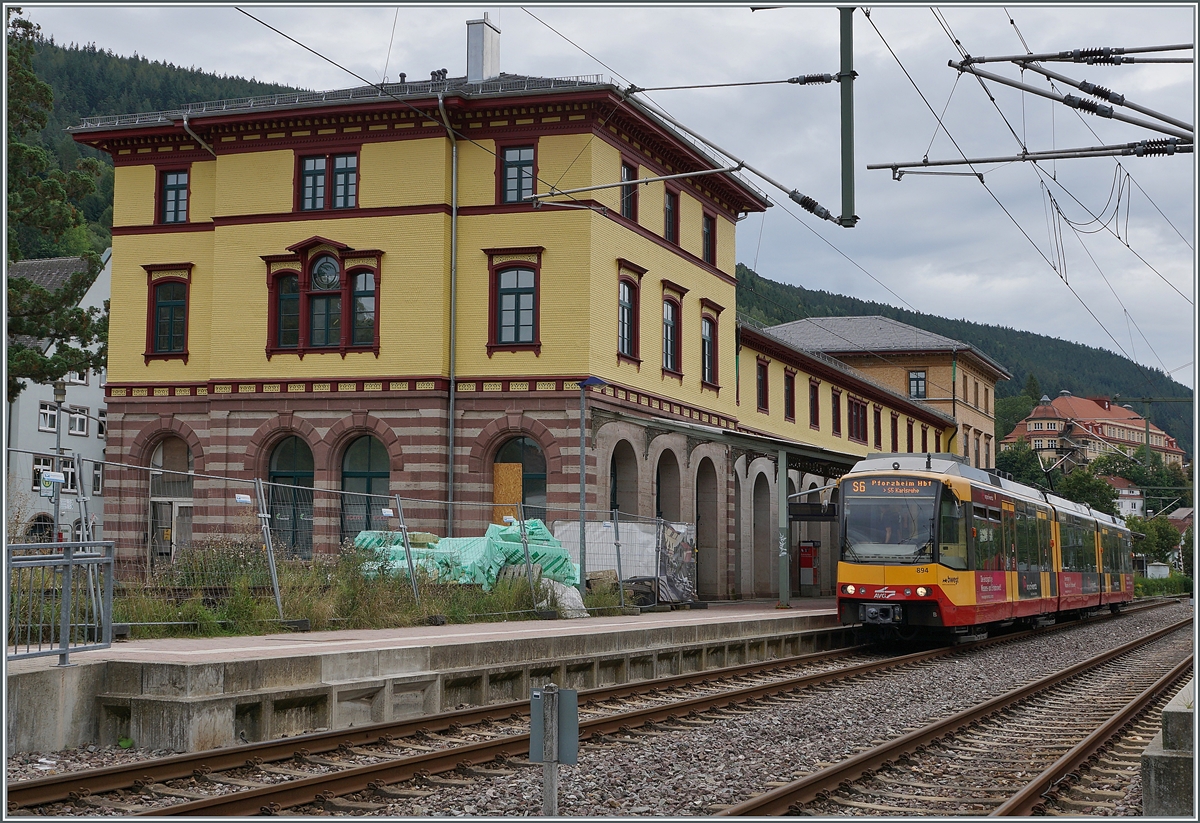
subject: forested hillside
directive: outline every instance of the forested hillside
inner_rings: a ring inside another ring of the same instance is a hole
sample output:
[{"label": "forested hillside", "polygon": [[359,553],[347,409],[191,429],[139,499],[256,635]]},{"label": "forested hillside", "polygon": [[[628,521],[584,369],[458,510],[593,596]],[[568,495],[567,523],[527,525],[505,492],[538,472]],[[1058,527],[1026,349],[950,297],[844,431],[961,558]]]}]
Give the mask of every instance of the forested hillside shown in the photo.
[{"label": "forested hillside", "polygon": [[286,86],[207,73],[137,56],[121,57],[92,44],[60,46],[51,38],[38,41],[34,57],[34,68],[38,76],[52,87],[54,99],[48,122],[40,135],[40,143],[57,159],[60,169],[72,170],[81,156],[98,157],[105,165],[95,191],[76,204],[84,214],[87,223],[53,243],[31,232],[21,236],[25,257],[69,256],[89,250],[101,251],[110,244],[113,186],[111,158],[75,143],[65,128],[79,124],[83,117],[166,110],[191,102],[280,93],[297,90]]},{"label": "forested hillside", "polygon": [[[1014,377],[996,384],[996,400],[1021,394],[1031,373],[1044,393],[1053,396],[1063,389],[1080,396],[1169,397],[1192,396],[1191,390],[1161,372],[1105,350],[1026,331],[922,314],[884,304],[778,283],[738,263],[738,310],[763,323],[774,324],[810,317],[879,315],[973,345],[1004,366]],[[1150,420],[1176,438],[1189,457],[1193,452],[1192,405],[1185,403],[1160,403],[1153,406]],[[1138,414],[1144,414],[1144,404],[1133,404]],[[1009,432],[996,431],[998,438]]]}]

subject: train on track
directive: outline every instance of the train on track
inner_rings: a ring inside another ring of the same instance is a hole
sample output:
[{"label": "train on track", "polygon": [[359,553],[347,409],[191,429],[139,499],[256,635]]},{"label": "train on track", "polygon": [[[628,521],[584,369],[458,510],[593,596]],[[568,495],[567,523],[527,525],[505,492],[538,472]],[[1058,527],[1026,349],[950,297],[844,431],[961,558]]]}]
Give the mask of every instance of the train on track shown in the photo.
[{"label": "train on track", "polygon": [[1013,625],[1047,625],[1064,618],[1077,618],[1106,607],[1114,611],[1133,599],[1132,534],[1120,519],[966,464],[962,457],[946,454],[871,454],[839,480],[837,599],[842,624],[858,624],[901,638],[948,636],[961,640],[983,638],[992,630]]}]

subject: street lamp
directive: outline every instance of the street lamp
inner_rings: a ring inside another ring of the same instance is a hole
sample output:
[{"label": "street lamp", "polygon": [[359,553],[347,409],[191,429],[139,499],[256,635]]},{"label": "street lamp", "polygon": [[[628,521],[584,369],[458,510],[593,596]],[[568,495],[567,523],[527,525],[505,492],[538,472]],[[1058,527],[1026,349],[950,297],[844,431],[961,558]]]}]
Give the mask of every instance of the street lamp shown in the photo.
[{"label": "street lamp", "polygon": [[[66,383],[60,379],[53,382],[54,400],[56,408],[55,425],[56,442],[55,451],[55,472],[62,472],[61,443],[61,420],[63,407],[66,397]],[[53,501],[53,516],[54,542],[59,541],[60,499],[63,484],[57,483]]]},{"label": "street lamp", "polygon": [[585,534],[586,524],[586,450],[585,416],[586,412],[586,393],[589,388],[607,386],[607,382],[594,376],[590,376],[580,382],[580,416],[579,425],[580,433],[579,456],[580,465],[579,470],[579,494],[580,572],[579,589],[581,597],[586,593],[586,538]]}]

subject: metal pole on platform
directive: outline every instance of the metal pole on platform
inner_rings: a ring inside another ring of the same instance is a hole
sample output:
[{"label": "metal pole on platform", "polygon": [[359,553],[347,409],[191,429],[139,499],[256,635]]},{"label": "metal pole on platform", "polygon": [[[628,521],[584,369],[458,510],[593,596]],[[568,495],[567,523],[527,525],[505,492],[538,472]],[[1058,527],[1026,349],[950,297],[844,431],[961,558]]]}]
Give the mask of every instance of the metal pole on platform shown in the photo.
[{"label": "metal pole on platform", "polygon": [[[55,418],[55,434],[56,438],[54,471],[58,473],[62,472],[61,423],[64,402],[66,398],[66,385],[62,379],[53,382],[54,401],[56,409]],[[60,523],[60,503],[62,488],[66,483],[57,483],[53,499],[53,528],[54,532],[53,543],[61,540],[59,529]]]},{"label": "metal pole on platform", "polygon": [[60,650],[58,667],[70,667],[69,658],[73,586],[73,563],[74,545],[69,543],[64,546],[63,555],[62,588],[60,608],[59,645]]},{"label": "metal pole on platform", "polygon": [[790,608],[790,571],[788,539],[789,522],[788,513],[787,480],[787,451],[779,450],[777,460],[777,485],[779,540],[779,597],[778,608]]},{"label": "metal pole on platform", "polygon": [[419,596],[410,542],[405,521],[403,509],[399,495],[395,495],[396,510],[399,521],[401,534],[406,556],[409,575],[413,591],[415,602],[419,607]]},{"label": "metal pole on platform", "polygon": [[625,605],[621,559],[621,545],[619,533],[619,509],[612,509],[614,532],[614,540],[616,556],[616,561],[617,581],[620,604],[623,613]]},{"label": "metal pole on platform", "polygon": [[264,547],[266,551],[276,605],[280,621],[284,620],[284,613],[282,607],[280,590],[277,573],[270,526],[270,514],[267,510],[267,502],[263,484],[261,479],[255,478],[254,482],[258,499],[258,517],[261,523],[264,540]]},{"label": "metal pole on platform", "polygon": [[554,682],[542,687],[543,705],[543,775],[544,779],[542,813],[546,817],[556,817],[558,812],[558,687]]}]

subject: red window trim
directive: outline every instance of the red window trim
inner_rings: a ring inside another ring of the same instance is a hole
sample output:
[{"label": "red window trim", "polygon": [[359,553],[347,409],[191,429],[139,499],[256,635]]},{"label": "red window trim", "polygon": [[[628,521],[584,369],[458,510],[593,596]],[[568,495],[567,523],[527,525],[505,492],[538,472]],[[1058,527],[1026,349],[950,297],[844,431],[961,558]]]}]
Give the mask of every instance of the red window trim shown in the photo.
[{"label": "red window trim", "polygon": [[[624,195],[624,186],[620,190],[619,206],[616,212],[624,222],[634,225],[640,225],[639,196],[639,189],[640,183],[632,183],[633,213],[632,219],[624,216],[622,207]],[[630,154],[622,152],[620,159],[620,170],[623,171],[623,167],[628,166],[632,167],[635,176],[634,180],[640,179],[641,164],[637,158]]]},{"label": "red window trim", "polygon": [[[784,370],[784,420],[795,423],[796,390],[795,381],[797,370],[785,365]],[[787,388],[789,381],[792,388],[790,415],[788,405]]]},{"label": "red window trim", "polygon": [[831,404],[832,435],[838,437],[842,437],[841,390],[830,386]]},{"label": "red window trim", "polygon": [[[682,205],[681,189],[676,185],[669,183],[664,183],[664,229],[662,239],[668,244],[675,247],[679,247],[681,240],[681,229],[680,213]],[[675,208],[673,218],[674,239],[672,240],[667,238],[665,208],[667,195],[674,195],[675,199]]]},{"label": "red window trim", "polygon": [[[191,305],[190,294],[190,286],[194,264],[190,262],[183,263],[145,264],[141,267],[147,272],[147,287],[146,338],[145,342],[144,363],[148,364],[151,360],[182,360],[186,366],[189,358],[190,314]],[[178,352],[154,352],[154,342],[156,318],[155,286],[168,282],[180,282],[185,284],[184,308],[185,312],[183,350]],[[155,275],[161,272],[183,270],[187,273],[183,275]]]},{"label": "red window trim", "polygon": [[891,412],[891,449],[892,453],[899,453],[899,413],[895,412]]},{"label": "red window trim", "polygon": [[[488,340],[486,348],[489,359],[495,352],[504,351],[516,352],[531,351],[539,357],[541,348],[540,329],[541,305],[540,289],[543,246],[483,249],[489,260]],[[500,272],[512,268],[532,268],[534,273],[534,340],[530,343],[498,343],[498,281]],[[535,260],[520,259],[516,260],[508,259],[497,261],[496,257],[526,256],[533,255]],[[526,141],[512,145],[528,145]],[[535,148],[535,179],[537,153]],[[502,157],[502,152],[498,152],[498,156]]]},{"label": "red window trim", "polygon": [[[701,248],[699,258],[707,264],[716,267],[718,255],[718,244],[717,240],[718,234],[717,214],[705,208],[702,212]],[[705,256],[705,251],[703,243],[703,220],[705,216],[712,220],[712,230],[711,234],[712,248],[712,259],[708,260]]]},{"label": "red window trim", "polygon": [[526,206],[533,208],[530,204],[519,202],[509,203],[504,200],[505,188],[505,177],[504,154],[506,149],[527,147],[532,145],[534,153],[533,164],[533,194],[538,193],[539,170],[539,137],[534,135],[519,138],[515,137],[503,140],[497,139],[495,143],[496,162],[495,169],[495,204],[499,206]]},{"label": "red window trim", "polygon": [[[617,349],[618,359],[636,364],[640,371],[640,311],[641,307],[640,292],[641,273],[634,276],[621,271],[618,276],[618,342]],[[626,354],[620,350],[620,286],[623,282],[630,284],[632,292],[631,327],[631,354]]]},{"label": "red window trim", "polygon": [[[703,338],[701,337],[701,388],[710,390],[719,393],[720,389],[719,348],[719,320],[717,316],[702,309],[701,318],[701,336],[703,333],[703,321],[708,320],[712,323],[713,331],[712,339],[713,351],[712,375],[713,381],[706,381],[703,376]],[[706,301],[702,299],[701,303],[703,308]]]},{"label": "red window trim", "polygon": [[820,431],[820,391],[819,393],[820,380],[813,378],[809,378],[809,406],[810,404],[809,424],[811,429]]},{"label": "red window trim", "polygon": [[[867,418],[868,403],[864,400],[853,396],[847,396],[847,409],[851,425],[848,426],[847,439],[851,441],[861,443],[865,445],[869,443],[869,424]],[[862,434],[861,438],[856,436],[855,414],[857,408]]]},{"label": "red window trim", "polygon": [[662,373],[664,377],[672,377],[682,381],[684,374],[682,366],[683,315],[682,296],[677,296],[668,292],[667,287],[669,281],[663,280],[664,289],[663,304],[670,303],[675,306],[675,328],[674,349],[675,369],[666,368],[665,362],[662,367]]},{"label": "red window trim", "polygon": [[[334,144],[322,146],[320,151],[303,151],[298,149],[294,151],[293,212],[306,215],[315,214],[327,215],[332,214],[349,214],[358,211],[361,203],[362,183],[361,141],[343,145]],[[302,210],[303,182],[303,160],[316,157],[324,157],[326,161],[325,203],[323,208],[318,210]],[[356,186],[355,203],[353,207],[333,208],[334,156],[354,154],[356,161]]]},{"label": "red window trim", "polygon": [[[192,187],[193,177],[191,169],[192,162],[182,164],[175,162],[169,163],[155,163],[155,184],[154,205],[155,211],[152,225],[170,230],[192,223]],[[163,218],[165,174],[176,172],[187,172],[187,205],[185,221],[168,223]]]},{"label": "red window trim", "polygon": [[[378,359],[380,352],[381,276],[383,251],[374,249],[358,250],[341,243],[316,236],[289,247],[289,255],[266,255],[262,257],[266,265],[268,297],[268,319],[265,351],[268,361],[274,356],[292,354],[302,360],[306,354],[321,354],[338,353],[344,359],[348,353],[370,352]],[[337,346],[313,346],[309,343],[310,325],[310,292],[308,279],[312,261],[323,254],[329,254],[337,259],[342,275],[341,284],[342,312],[341,337]],[[351,275],[368,271],[373,276],[375,291],[374,340],[369,344],[354,344],[350,342],[353,331],[353,284]],[[284,348],[278,344],[278,281],[286,275],[298,275],[300,299],[300,323],[298,346]],[[286,264],[272,272],[272,264]],[[373,259],[373,264],[363,263],[364,259]],[[347,265],[347,260],[355,261],[353,265]]]},{"label": "red window trim", "polygon": [[[762,413],[769,414],[769,370],[770,360],[761,356],[756,356],[756,401],[757,411]],[[762,367],[762,371],[761,392],[759,378],[760,372],[758,367]]]},{"label": "red window trim", "polygon": [[913,453],[914,447],[914,431],[913,427],[914,421],[912,418],[906,418],[906,441],[907,453]]},{"label": "red window trim", "polygon": [[874,447],[877,451],[882,451],[883,438],[882,427],[883,429],[882,416],[882,405],[878,404],[873,404],[872,415],[872,422],[875,428]]}]

